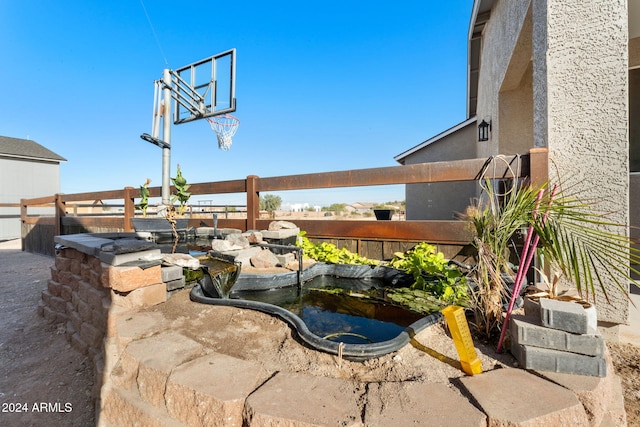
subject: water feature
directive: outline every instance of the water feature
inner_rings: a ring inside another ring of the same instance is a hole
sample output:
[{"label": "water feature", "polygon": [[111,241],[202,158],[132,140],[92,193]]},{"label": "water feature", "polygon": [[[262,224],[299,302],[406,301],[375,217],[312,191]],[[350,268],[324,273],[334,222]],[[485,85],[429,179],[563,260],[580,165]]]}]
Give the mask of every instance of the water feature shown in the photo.
[{"label": "water feature", "polygon": [[396,351],[408,343],[413,335],[440,320],[441,316],[438,312],[425,316],[390,303],[383,298],[386,288],[406,286],[410,278],[403,273],[391,268],[317,263],[304,270],[302,283],[298,285],[296,272],[279,274],[238,274],[230,277],[236,283],[220,285],[229,292],[220,291],[206,277],[191,290],[191,300],[202,303],[252,309],[280,317],[291,325],[301,340],[312,348],[356,360],[362,360]]}]

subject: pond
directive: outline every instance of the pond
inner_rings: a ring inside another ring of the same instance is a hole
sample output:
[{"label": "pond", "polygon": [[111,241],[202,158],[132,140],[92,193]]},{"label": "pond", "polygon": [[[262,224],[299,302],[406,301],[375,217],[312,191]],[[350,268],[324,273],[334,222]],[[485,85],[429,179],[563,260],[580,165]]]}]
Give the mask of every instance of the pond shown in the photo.
[{"label": "pond", "polygon": [[191,299],[200,303],[231,306],[256,310],[276,316],[289,323],[303,343],[315,349],[339,355],[354,360],[362,360],[383,355],[397,350],[409,343],[412,336],[441,319],[440,312],[427,315],[414,312],[385,300],[385,290],[408,285],[411,278],[399,271],[388,267],[316,263],[304,270],[299,284],[297,272],[264,275],[256,274],[238,274],[234,284],[217,283],[214,272],[211,280],[205,276],[191,291]]}]

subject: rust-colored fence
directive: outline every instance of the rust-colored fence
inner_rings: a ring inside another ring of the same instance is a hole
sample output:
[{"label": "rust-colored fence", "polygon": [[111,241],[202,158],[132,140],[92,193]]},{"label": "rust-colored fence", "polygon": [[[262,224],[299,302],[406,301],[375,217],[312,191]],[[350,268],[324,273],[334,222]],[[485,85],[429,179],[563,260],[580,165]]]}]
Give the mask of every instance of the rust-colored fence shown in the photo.
[{"label": "rust-colored fence", "polygon": [[[218,228],[267,229],[270,219],[261,219],[259,209],[259,194],[268,192],[298,190],[329,189],[335,188],[478,180],[488,169],[490,158],[415,164],[411,165],[261,178],[253,175],[243,179],[192,184],[189,190],[194,196],[242,193],[246,194],[246,216],[239,218],[221,216],[218,220]],[[127,187],[120,190],[55,195],[48,197],[21,200],[21,214],[23,249],[32,252],[53,254],[53,236],[66,234],[129,231],[133,230],[131,218],[136,215],[135,200],[140,195],[137,188]],[[405,249],[413,243],[424,241],[440,245],[447,256],[453,257],[460,248],[470,241],[469,233],[462,221],[414,221],[326,220],[295,219],[295,223],[312,238],[331,240],[365,256],[387,259],[396,251]],[[534,149],[525,155],[508,157],[508,162],[494,162],[490,168],[491,178],[512,178],[515,170],[520,177],[528,177],[534,182],[544,183],[547,179],[547,150]],[[122,212],[103,212],[99,215],[80,212],[74,205],[97,206],[104,201],[120,201]],[[189,219],[189,227],[213,226],[213,217],[193,215]],[[46,206],[52,211],[47,214],[30,214],[31,209]],[[161,187],[150,187],[150,197],[161,197]]]}]

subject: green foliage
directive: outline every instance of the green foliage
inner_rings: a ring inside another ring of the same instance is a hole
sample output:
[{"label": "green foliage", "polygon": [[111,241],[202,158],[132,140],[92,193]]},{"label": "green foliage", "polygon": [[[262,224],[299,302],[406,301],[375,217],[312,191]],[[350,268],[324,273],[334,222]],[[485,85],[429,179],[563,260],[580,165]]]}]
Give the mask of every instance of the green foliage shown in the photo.
[{"label": "green foliage", "polygon": [[428,315],[439,311],[446,307],[449,303],[437,298],[432,294],[430,292],[418,289],[406,288],[397,288],[393,289],[387,289],[386,297],[395,303],[407,308],[417,313]]},{"label": "green foliage", "polygon": [[175,190],[171,197],[171,203],[179,202],[179,209],[178,214],[181,215],[183,214],[186,208],[188,200],[190,199],[191,193],[187,192],[191,185],[188,185],[186,180],[182,174],[181,170],[179,165],[177,165],[177,170],[176,177],[171,179],[173,186],[174,184]]},{"label": "green foliage", "polygon": [[272,212],[277,210],[281,208],[282,201],[281,197],[275,195],[269,194],[265,194],[264,196],[260,196],[259,201],[259,209],[265,211]]},{"label": "green foliage", "polygon": [[[458,268],[450,266],[442,253],[436,251],[436,247],[423,242],[417,245],[412,249],[404,253],[396,253],[389,265],[405,272],[413,277],[415,282],[409,290],[423,292],[447,303],[459,305],[466,305],[468,296],[466,278]],[[418,293],[412,297],[422,297],[422,293]],[[411,295],[413,293],[405,290],[405,294]]]},{"label": "green foliage", "polygon": [[140,186],[140,198],[141,198],[140,202],[136,207],[142,211],[144,217],[146,217],[146,213],[148,208],[149,201],[149,197],[150,193],[148,187],[151,181],[148,177],[144,183],[144,184]]},{"label": "green foliage", "polygon": [[338,213],[344,212],[346,209],[346,204],[344,203],[334,203],[327,207],[323,207],[322,210],[323,211],[333,212]]},{"label": "green foliage", "polygon": [[301,231],[297,244],[297,245],[303,249],[303,256],[316,260],[316,261],[334,264],[370,265],[375,265],[379,264],[379,261],[366,258],[351,252],[345,248],[338,248],[335,244],[323,242],[317,245],[311,242],[306,236],[306,232]]}]

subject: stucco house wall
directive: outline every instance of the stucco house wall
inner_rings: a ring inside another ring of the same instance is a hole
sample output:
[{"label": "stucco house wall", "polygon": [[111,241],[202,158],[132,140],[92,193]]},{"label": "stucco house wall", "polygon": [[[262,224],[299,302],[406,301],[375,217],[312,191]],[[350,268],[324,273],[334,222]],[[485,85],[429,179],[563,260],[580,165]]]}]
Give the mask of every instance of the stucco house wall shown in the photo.
[{"label": "stucco house wall", "polygon": [[[464,212],[476,194],[477,186],[475,182],[446,182],[448,183],[411,184],[405,185],[406,220],[448,220],[455,219],[457,215]],[[404,165],[475,158],[477,126],[475,118],[466,121],[428,140],[395,158],[399,162]]]},{"label": "stucco house wall", "polygon": [[[608,220],[622,225],[620,231],[624,232],[628,224],[639,225],[640,218],[640,179],[634,172],[640,168],[640,141],[638,137],[640,114],[638,105],[640,57],[640,0],[584,0],[579,2],[560,0],[474,0],[469,30],[468,99],[468,115],[492,123],[489,141],[478,141],[474,135],[475,157],[525,153],[532,148],[547,148],[549,152],[548,176],[573,192],[579,189],[581,199],[598,202],[597,211],[609,213]],[[598,315],[603,324],[626,323],[628,315],[627,289],[621,289],[613,282],[605,285],[609,301],[598,294]],[[421,148],[427,153],[413,152],[405,161],[453,160],[459,158],[444,146],[452,142],[442,139],[443,146],[432,144]],[[407,188],[407,219],[412,205],[424,210],[424,205],[411,201],[412,196],[425,199],[426,193]],[[621,275],[617,278],[624,283],[626,279]],[[434,201],[438,195],[428,195]]]}]

